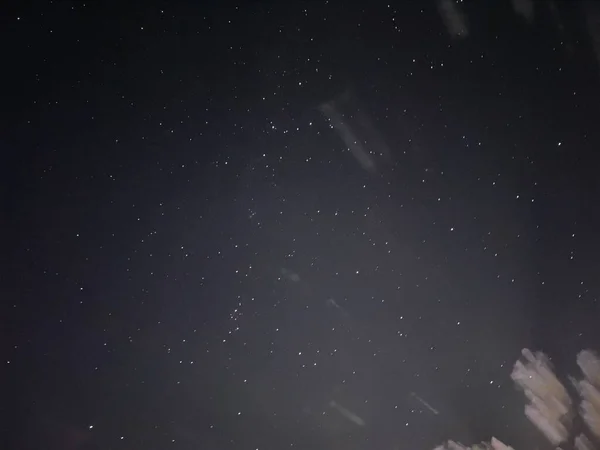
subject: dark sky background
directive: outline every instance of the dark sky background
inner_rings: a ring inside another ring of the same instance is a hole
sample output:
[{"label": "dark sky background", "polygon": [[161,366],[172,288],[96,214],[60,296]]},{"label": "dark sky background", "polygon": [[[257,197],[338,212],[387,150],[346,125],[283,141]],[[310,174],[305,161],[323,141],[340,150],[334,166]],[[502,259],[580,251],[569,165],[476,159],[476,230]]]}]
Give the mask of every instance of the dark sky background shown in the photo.
[{"label": "dark sky background", "polygon": [[[544,444],[522,413],[524,399],[510,382],[510,369],[524,346],[549,352],[561,373],[573,372],[577,350],[598,346],[600,279],[598,275],[598,172],[600,76],[583,4],[538,2],[532,20],[517,14],[509,1],[461,1],[469,33],[452,38],[434,1],[350,2],[332,1],[286,2],[22,2],[3,6],[2,106],[1,135],[3,198],[2,370],[5,388],[2,449],[295,449],[360,450],[430,449],[450,437],[470,443],[495,436],[519,449]],[[331,101],[376,166],[366,171],[318,106]]]}]

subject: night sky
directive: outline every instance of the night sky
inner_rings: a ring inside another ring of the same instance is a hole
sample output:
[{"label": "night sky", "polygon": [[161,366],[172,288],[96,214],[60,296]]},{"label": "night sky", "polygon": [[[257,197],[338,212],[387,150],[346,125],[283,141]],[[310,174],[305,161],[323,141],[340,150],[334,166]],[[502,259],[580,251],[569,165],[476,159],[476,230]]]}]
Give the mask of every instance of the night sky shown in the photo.
[{"label": "night sky", "polygon": [[468,444],[495,436],[517,448],[543,447],[543,439],[522,414],[524,399],[511,382],[509,374],[523,346],[549,353],[561,374],[573,371],[577,351],[600,343],[598,168],[600,141],[600,68],[590,27],[596,3],[542,2],[525,13],[508,0],[458,2],[463,26],[456,32],[442,14],[449,1],[355,2],[334,0],[297,2],[14,2],[0,15],[3,39],[0,141],[3,188],[2,376],[5,392],[2,448],[27,449],[385,450],[430,449],[450,437]]}]

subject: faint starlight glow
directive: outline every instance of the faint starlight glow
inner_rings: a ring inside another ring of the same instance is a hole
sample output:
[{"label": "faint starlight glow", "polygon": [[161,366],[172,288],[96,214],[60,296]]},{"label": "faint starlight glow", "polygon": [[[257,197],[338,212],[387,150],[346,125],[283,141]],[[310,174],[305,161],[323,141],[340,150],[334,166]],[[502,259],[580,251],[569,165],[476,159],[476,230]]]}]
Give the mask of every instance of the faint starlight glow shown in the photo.
[{"label": "faint starlight glow", "polygon": [[[488,430],[489,415],[460,416],[504,401],[511,393],[501,380],[505,364],[529,338],[567,351],[572,340],[599,340],[595,312],[600,281],[591,276],[597,254],[597,178],[594,151],[600,143],[594,120],[596,89],[589,76],[596,61],[588,27],[569,17],[595,18],[594,5],[545,6],[525,0],[471,7],[465,1],[437,0],[428,4],[336,4],[332,2],[229,6],[177,2],[139,10],[127,4],[115,16],[96,3],[69,5],[49,1],[41,10],[15,9],[6,31],[12,50],[5,55],[7,82],[5,129],[8,257],[7,288],[9,295],[6,371],[22,395],[14,412],[18,421],[32,421],[31,435],[10,437],[20,449],[40,441],[52,448],[117,448],[124,440],[161,447],[258,448],[398,447],[399,442],[419,442],[442,433],[430,415],[458,414],[457,422]],[[52,441],[41,432],[49,426],[69,431],[78,445]],[[501,406],[497,420],[514,429],[517,419]],[[493,15],[494,29],[479,26]]]}]

